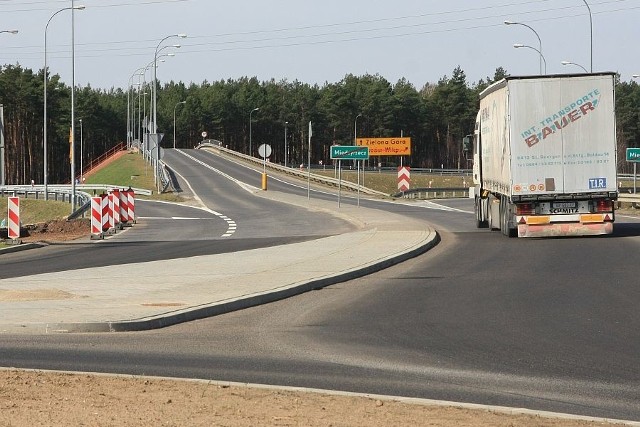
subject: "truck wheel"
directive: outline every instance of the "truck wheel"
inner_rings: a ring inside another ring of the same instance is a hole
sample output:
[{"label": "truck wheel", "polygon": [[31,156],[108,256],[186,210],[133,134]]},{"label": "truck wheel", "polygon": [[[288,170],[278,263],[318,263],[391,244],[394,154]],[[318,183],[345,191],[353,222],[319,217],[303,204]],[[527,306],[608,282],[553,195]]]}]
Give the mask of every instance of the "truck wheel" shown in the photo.
[{"label": "truck wheel", "polygon": [[487,201],[488,209],[488,226],[490,230],[500,230],[500,203],[498,206],[497,213],[494,205],[496,204],[492,201],[496,199],[492,196],[490,196],[486,199]]},{"label": "truck wheel", "polygon": [[476,196],[475,201],[474,207],[476,218],[476,227],[479,228],[487,228],[488,224],[486,219],[483,214],[482,203],[483,202],[481,198],[477,197]]},{"label": "truck wheel", "polygon": [[517,236],[517,229],[509,228],[509,203],[506,197],[501,197],[500,207],[501,227],[502,234],[508,237],[512,238]]}]

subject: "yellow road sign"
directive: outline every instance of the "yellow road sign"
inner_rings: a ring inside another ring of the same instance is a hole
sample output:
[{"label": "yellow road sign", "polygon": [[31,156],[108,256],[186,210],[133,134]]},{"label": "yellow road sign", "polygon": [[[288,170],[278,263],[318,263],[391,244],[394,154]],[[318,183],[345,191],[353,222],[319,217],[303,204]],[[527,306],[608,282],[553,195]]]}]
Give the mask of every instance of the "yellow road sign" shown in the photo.
[{"label": "yellow road sign", "polygon": [[411,137],[390,137],[388,138],[356,138],[356,145],[369,147],[369,156],[402,156],[411,154]]}]

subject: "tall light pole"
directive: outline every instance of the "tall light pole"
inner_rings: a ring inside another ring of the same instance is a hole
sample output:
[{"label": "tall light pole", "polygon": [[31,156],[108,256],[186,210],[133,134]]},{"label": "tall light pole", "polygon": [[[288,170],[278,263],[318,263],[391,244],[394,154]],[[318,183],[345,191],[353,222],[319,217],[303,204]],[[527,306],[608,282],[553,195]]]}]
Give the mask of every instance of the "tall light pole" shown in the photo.
[{"label": "tall light pole", "polygon": [[587,7],[589,13],[590,25],[590,71],[593,72],[593,30],[592,15],[590,7],[586,0],[582,0]]},{"label": "tall light pole", "polygon": [[252,154],[252,113],[259,110],[261,108],[257,107],[250,111],[250,137],[249,156],[253,155]]},{"label": "tall light pole", "polygon": [[131,96],[132,91],[133,93],[133,85],[134,87],[133,78],[136,76],[140,76],[142,71],[145,68],[143,67],[136,69],[129,79],[129,82],[127,94],[127,149],[130,149],[135,135],[133,124],[134,122],[133,117],[135,117],[135,98],[132,103]]},{"label": "tall light pole", "polygon": [[80,156],[80,184],[84,184],[83,175],[83,121],[80,117],[79,121],[80,125],[80,141],[81,145]]},{"label": "tall light pole", "polygon": [[181,33],[169,35],[160,40],[160,41],[156,47],[154,55],[153,78],[153,89],[152,87],[153,95],[153,133],[156,134],[157,132],[157,86],[157,78],[156,71],[158,54],[161,44],[166,40],[173,37],[184,38],[188,35]]},{"label": "tall light pole", "polygon": [[3,104],[0,104],[0,185],[3,186],[5,185],[5,147],[4,126],[4,113]]},{"label": "tall light pole", "polygon": [[74,20],[75,12],[73,7],[74,5],[74,0],[71,1],[72,7],[71,11],[72,19],[71,31],[72,37],[72,41],[71,45],[72,53],[72,73],[71,96],[71,127],[70,136],[71,160],[70,158],[71,167],[72,205],[72,214],[76,208],[76,192],[75,169],[75,49]]},{"label": "tall light pole", "polygon": [[176,108],[181,104],[186,104],[186,100],[185,100],[177,103],[176,104],[174,107],[173,116],[173,147],[175,150],[176,146]]},{"label": "tall light pole", "polygon": [[518,43],[517,43],[512,46],[515,48],[528,48],[533,50],[539,53],[541,59],[543,60],[544,64],[544,73],[546,76],[546,68],[547,68],[546,64],[546,60],[542,54],[539,50],[531,46],[526,45]]},{"label": "tall light pole", "polygon": [[[4,105],[0,104],[0,185],[5,186],[5,148],[4,129],[4,125],[3,106]],[[0,30],[0,33],[4,33],[17,34],[18,30],[15,29],[11,30]]]},{"label": "tall light pole", "polygon": [[44,77],[44,107],[43,116],[44,120],[43,135],[43,172],[44,194],[45,200],[48,200],[48,195],[47,182],[48,176],[47,169],[47,83],[48,79],[47,56],[47,29],[52,19],[59,13],[66,10],[82,10],[86,7],[82,5],[74,6],[63,8],[55,12],[49,19],[45,27],[44,36],[44,67],[43,71]]},{"label": "tall light pole", "polygon": [[285,121],[284,124],[284,166],[287,167],[287,149],[288,151],[287,142],[287,133],[288,121]]},{"label": "tall light pole", "polygon": [[[524,23],[517,22],[505,20],[504,23],[506,25],[520,25],[529,28],[536,36],[539,42],[540,61],[540,74],[542,74],[542,46],[541,39],[538,33],[530,26]],[[546,75],[546,70],[545,73]]]},{"label": "tall light pole", "polygon": [[585,73],[588,73],[587,69],[581,65],[570,61],[561,61],[561,64],[566,66],[567,65],[574,65],[579,67],[583,69]]}]

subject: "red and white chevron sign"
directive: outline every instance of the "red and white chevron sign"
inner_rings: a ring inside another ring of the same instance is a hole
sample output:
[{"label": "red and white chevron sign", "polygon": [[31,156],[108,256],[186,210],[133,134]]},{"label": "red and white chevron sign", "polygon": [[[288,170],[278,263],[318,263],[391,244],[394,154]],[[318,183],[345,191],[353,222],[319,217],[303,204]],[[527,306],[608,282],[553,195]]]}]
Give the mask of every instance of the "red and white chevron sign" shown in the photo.
[{"label": "red and white chevron sign", "polygon": [[398,190],[405,191],[409,190],[410,186],[410,166],[399,166],[398,169]]}]

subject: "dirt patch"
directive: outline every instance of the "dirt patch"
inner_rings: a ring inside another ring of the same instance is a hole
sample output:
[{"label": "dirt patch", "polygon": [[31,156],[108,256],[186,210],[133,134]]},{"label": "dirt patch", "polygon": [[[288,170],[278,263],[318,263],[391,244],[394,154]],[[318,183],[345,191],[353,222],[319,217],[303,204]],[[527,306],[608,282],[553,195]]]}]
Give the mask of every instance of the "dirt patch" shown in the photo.
[{"label": "dirt patch", "polygon": [[90,236],[90,219],[81,219],[69,220],[60,219],[48,221],[43,223],[24,226],[20,240],[24,242],[30,242],[49,241],[53,242],[74,240],[80,238]]},{"label": "dirt patch", "polygon": [[58,300],[78,298],[76,295],[56,289],[43,289],[21,290],[8,290],[0,289],[0,301],[27,301],[50,300]]},{"label": "dirt patch", "polygon": [[60,426],[65,425],[112,426],[222,426],[233,427],[266,426],[380,427],[393,426],[513,426],[568,427],[614,425],[585,421],[546,418],[534,415],[515,415],[453,407],[420,405],[380,399],[240,386],[230,386],[201,381],[156,379],[98,375],[12,370],[0,370],[0,427]]}]

